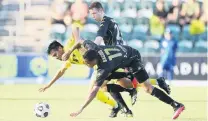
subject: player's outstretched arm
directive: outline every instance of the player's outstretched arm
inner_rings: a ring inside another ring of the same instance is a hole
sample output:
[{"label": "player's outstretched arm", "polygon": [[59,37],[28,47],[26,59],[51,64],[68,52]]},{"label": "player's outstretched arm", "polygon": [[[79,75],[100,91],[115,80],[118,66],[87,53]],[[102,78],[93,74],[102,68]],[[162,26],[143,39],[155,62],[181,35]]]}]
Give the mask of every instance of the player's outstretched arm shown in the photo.
[{"label": "player's outstretched arm", "polygon": [[53,78],[50,82],[49,84],[44,87],[39,89],[40,92],[43,92],[52,86],[59,78],[63,76],[63,75],[67,69],[68,68],[62,68],[64,69],[60,69]]},{"label": "player's outstretched arm", "polygon": [[81,108],[81,109],[76,112],[70,114],[70,116],[75,117],[81,113],[91,102],[96,96],[97,93],[100,87],[98,86],[93,86],[93,88],[90,93],[87,97],[86,101],[85,102]]},{"label": "player's outstretched arm", "polygon": [[72,27],[72,35],[76,42],[80,39],[80,31],[79,27]]}]

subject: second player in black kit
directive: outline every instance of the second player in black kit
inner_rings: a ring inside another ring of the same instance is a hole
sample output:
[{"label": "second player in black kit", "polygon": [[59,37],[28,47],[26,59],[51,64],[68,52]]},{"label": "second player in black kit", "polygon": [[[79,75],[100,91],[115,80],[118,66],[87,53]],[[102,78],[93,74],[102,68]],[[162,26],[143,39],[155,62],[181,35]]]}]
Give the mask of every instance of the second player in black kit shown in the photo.
[{"label": "second player in black kit", "polygon": [[[83,46],[87,51],[84,53],[83,57],[87,66],[92,67],[96,65],[98,66],[97,72],[98,71],[96,82],[84,105],[82,106],[81,111],[90,103],[95,96],[101,85],[106,84],[107,84],[107,90],[109,88],[108,84],[103,82],[105,82],[105,81],[111,74],[112,73],[119,68],[124,68],[128,67],[130,72],[131,72],[138,81],[143,84],[146,91],[148,93],[162,101],[172,106],[175,112],[172,119],[176,119],[185,108],[184,105],[174,100],[162,91],[156,87],[152,86],[149,82],[149,77],[141,61],[141,57],[139,51],[128,46],[116,45],[118,46],[99,46],[92,42],[92,41],[87,40],[83,42]],[[76,113],[72,115],[77,115],[80,113]],[[118,89],[115,90],[119,91]]]},{"label": "second player in black kit", "polygon": [[119,45],[115,46],[99,46],[92,42],[93,41],[86,40],[85,42],[84,40],[83,46],[88,50],[95,50],[93,51],[87,51],[84,56],[84,59],[86,59],[90,61],[93,57],[97,56],[100,58],[97,64],[98,68],[98,73],[96,85],[99,86],[101,86],[108,76],[113,72],[120,68],[123,68],[128,67],[130,72],[134,74],[138,72],[139,71],[141,71],[139,76],[137,77],[139,82],[139,83],[143,83],[143,81],[146,81],[149,77],[142,64],[141,59],[140,53],[136,50],[128,46],[124,46]]}]

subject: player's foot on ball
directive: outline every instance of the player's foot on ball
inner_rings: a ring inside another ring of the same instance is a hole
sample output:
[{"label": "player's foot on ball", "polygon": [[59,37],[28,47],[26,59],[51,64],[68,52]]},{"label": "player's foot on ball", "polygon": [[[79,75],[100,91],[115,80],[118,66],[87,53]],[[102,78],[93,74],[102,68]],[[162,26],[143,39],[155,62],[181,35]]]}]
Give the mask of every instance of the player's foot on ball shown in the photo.
[{"label": "player's foot on ball", "polygon": [[111,112],[109,117],[113,118],[116,117],[117,117],[118,112],[123,108],[118,104],[118,107],[117,108],[113,108]]},{"label": "player's foot on ball", "polygon": [[160,88],[161,88],[168,94],[170,94],[171,90],[169,86],[165,81],[165,78],[163,77],[161,77],[157,79],[158,84]]},{"label": "player's foot on ball", "polygon": [[130,93],[132,106],[133,105],[136,103],[137,99],[137,92],[136,88],[133,88],[131,92]]},{"label": "player's foot on ball", "polygon": [[184,109],[185,111],[185,106],[183,104],[179,104],[175,109],[174,107],[174,111],[175,111],[173,116],[172,119],[177,119],[178,117],[181,113],[181,111],[182,113]]},{"label": "player's foot on ball", "polygon": [[133,117],[133,114],[131,110],[127,110],[129,111],[125,112],[125,116],[128,117]]}]

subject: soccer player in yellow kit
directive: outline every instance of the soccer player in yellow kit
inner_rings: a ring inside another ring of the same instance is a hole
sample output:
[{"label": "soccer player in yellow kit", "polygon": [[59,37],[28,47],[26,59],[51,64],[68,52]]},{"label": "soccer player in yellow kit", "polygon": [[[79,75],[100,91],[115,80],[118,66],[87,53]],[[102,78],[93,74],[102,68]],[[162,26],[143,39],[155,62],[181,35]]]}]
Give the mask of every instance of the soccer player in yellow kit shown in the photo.
[{"label": "soccer player in yellow kit", "polygon": [[[70,39],[64,47],[59,43],[55,41],[54,40],[53,44],[50,44],[48,53],[50,56],[54,57],[59,60],[62,60],[62,56],[75,45],[77,39],[78,41],[79,37],[79,31],[77,27],[75,27],[71,38]],[[44,91],[53,85],[53,83],[59,79],[71,65],[72,64],[84,64],[84,61],[81,53],[77,50],[75,50],[71,55],[65,62],[63,66],[57,73],[48,85],[43,88],[40,89],[40,91]],[[97,99],[104,103],[105,103],[113,107],[117,107],[118,105],[113,99],[107,96],[104,92],[105,91],[99,90],[99,92],[97,94]],[[120,81],[122,86],[128,88],[132,88],[132,85],[130,81],[126,80],[121,80],[123,81]],[[151,83],[154,84],[158,83],[157,82],[156,79],[152,79]],[[93,81],[93,76],[91,81]],[[97,75],[93,75],[94,77]],[[53,49],[49,49],[51,48],[53,48]],[[76,37],[76,41],[75,39]],[[115,114],[114,116],[116,116]]]},{"label": "soccer player in yellow kit", "polygon": [[[57,73],[54,77],[50,82],[49,84],[44,87],[39,89],[40,92],[43,92],[52,86],[59,78],[63,76],[66,70],[71,67],[72,64],[84,64],[84,62],[83,58],[81,54],[78,50],[75,50],[69,58],[64,64],[63,67],[60,68]],[[67,43],[64,47],[59,43],[54,41],[54,46],[55,46],[59,47],[57,49],[58,51],[51,50],[53,51],[47,53],[49,54],[49,55],[56,58],[56,59],[61,60],[62,60],[61,57],[64,53],[65,52],[66,52],[76,43],[75,39],[78,35],[77,36],[77,31],[74,31],[75,33],[73,33],[71,38],[69,39]],[[100,90],[96,96],[98,100],[102,102],[111,106],[112,107],[116,107],[117,105],[117,103],[110,97],[106,94],[105,93],[104,91]],[[73,35],[75,34],[75,36]]]}]

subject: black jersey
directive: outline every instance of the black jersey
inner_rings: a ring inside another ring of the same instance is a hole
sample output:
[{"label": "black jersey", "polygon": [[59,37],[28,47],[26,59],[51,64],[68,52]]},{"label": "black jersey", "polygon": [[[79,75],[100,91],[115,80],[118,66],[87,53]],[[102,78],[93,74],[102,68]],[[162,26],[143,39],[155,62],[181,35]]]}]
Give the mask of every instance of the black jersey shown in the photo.
[{"label": "black jersey", "polygon": [[131,66],[131,62],[136,58],[141,59],[140,55],[138,51],[128,46],[121,45],[111,46],[99,46],[92,42],[93,41],[86,40],[83,45],[84,45],[85,48],[89,50],[90,49],[92,49],[98,52],[98,54],[100,57],[99,61],[97,65],[98,66],[97,71],[97,77],[96,81],[98,86],[101,86],[105,79],[106,80],[110,74],[120,68],[130,67]]},{"label": "black jersey", "polygon": [[97,33],[97,37],[98,36],[104,37],[103,38],[105,45],[123,45],[123,41],[122,36],[117,23],[116,23],[114,19],[106,16],[105,15],[100,25],[99,29]]}]

